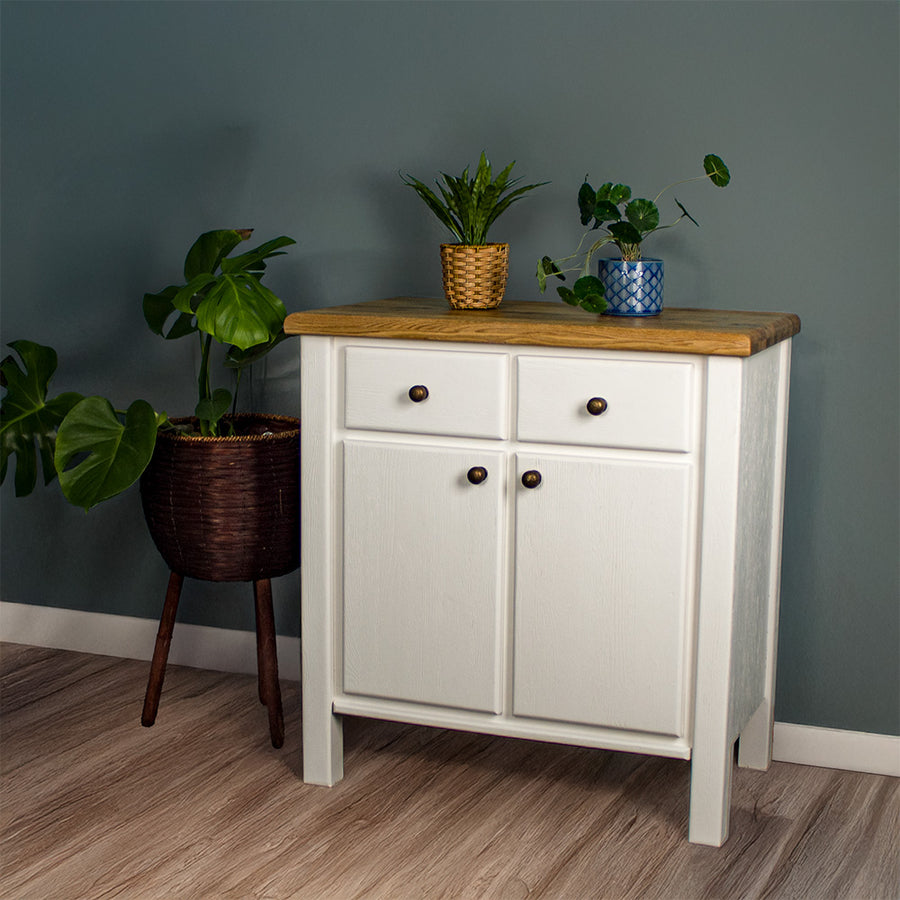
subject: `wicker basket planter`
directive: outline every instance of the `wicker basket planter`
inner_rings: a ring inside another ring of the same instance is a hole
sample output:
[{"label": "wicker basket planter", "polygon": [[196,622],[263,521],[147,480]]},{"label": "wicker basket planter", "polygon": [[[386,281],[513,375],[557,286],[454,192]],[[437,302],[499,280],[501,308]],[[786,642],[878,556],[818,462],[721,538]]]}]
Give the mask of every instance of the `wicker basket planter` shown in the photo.
[{"label": "wicker basket planter", "polygon": [[140,485],[144,514],[151,536],[169,568],[178,575],[213,581],[258,581],[292,572],[299,564],[299,421],[293,418],[261,415],[238,415],[231,419],[238,434],[234,437],[191,437],[160,431],[152,460],[142,476]]},{"label": "wicker basket planter", "polygon": [[444,292],[451,309],[490,309],[499,305],[504,295],[508,275],[509,243],[489,243],[482,245],[452,244],[440,244]]}]

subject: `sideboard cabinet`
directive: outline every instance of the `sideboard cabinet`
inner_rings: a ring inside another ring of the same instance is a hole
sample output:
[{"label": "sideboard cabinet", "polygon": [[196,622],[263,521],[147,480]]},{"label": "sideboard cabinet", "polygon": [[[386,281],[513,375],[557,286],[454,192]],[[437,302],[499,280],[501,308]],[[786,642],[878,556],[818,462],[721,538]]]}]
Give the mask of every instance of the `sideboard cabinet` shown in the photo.
[{"label": "sideboard cabinet", "polygon": [[727,835],[734,743],[739,738],[738,764],[765,769],[770,761],[790,346],[800,322],[791,315],[670,309],[651,321],[594,317],[555,303],[509,302],[492,311],[450,311],[442,301],[398,298],[291,315],[285,330],[301,336],[301,453],[303,778],[327,786],[342,778],[341,716],[356,715],[523,738],[692,759],[690,841],[719,846]]}]

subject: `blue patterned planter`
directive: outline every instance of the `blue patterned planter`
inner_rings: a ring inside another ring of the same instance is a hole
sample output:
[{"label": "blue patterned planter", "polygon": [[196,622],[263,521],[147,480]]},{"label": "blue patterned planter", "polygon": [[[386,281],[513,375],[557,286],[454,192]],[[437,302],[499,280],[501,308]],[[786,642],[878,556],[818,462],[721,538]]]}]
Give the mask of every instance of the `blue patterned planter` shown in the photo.
[{"label": "blue patterned planter", "polygon": [[663,260],[648,258],[633,262],[604,258],[599,260],[599,277],[605,288],[605,296],[608,306],[605,314],[624,316],[652,316],[660,314],[663,307]]}]

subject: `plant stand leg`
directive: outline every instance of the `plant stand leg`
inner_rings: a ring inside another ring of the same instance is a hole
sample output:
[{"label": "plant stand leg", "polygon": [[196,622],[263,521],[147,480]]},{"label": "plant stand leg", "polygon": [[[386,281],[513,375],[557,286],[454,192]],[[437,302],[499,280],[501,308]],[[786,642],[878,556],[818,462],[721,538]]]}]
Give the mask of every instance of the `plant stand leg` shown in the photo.
[{"label": "plant stand leg", "polygon": [[276,642],[271,587],[270,579],[261,579],[254,582],[254,593],[256,612],[259,693],[268,710],[269,726],[272,747],[279,748],[283,745],[284,733],[282,702],[278,676]]},{"label": "plant stand leg", "polygon": [[150,727],[155,723],[164,678],[167,661],[183,579],[181,575],[171,572],[153,655],[141,721],[143,726]]}]

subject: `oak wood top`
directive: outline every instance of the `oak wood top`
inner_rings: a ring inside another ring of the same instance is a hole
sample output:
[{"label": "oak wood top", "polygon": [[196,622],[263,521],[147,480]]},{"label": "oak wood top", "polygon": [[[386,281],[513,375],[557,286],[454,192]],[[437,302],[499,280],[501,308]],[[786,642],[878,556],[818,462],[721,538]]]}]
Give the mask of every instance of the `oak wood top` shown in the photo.
[{"label": "oak wood top", "polygon": [[665,308],[659,316],[638,318],[599,316],[557,302],[505,301],[493,310],[451,310],[444,299],[399,297],[294,313],[284,321],[287,334],[349,336],[388,339],[405,339],[701,354],[706,355],[749,356],[800,332],[800,319],[792,313]]}]

